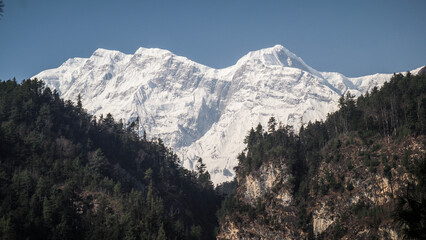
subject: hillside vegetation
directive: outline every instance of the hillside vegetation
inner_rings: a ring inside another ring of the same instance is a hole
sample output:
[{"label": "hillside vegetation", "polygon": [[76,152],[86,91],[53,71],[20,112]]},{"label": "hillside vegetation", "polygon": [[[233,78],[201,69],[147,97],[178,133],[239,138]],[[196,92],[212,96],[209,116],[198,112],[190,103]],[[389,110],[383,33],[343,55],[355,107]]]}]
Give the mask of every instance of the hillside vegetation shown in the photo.
[{"label": "hillside vegetation", "polygon": [[201,161],[197,172],[191,172],[182,168],[177,156],[158,139],[148,140],[145,134],[141,139],[136,133],[138,121],[126,125],[121,121],[115,121],[111,115],[96,117],[87,114],[78,98],[76,103],[62,100],[56,92],[44,87],[40,80],[26,80],[19,84],[15,81],[0,82],[0,239],[213,239],[217,223],[215,215],[219,201],[214,192],[210,178]]},{"label": "hillside vegetation", "polygon": [[261,125],[251,130],[245,140],[247,147],[239,156],[236,191],[225,200],[218,214],[220,223],[219,239],[232,239],[236,238],[253,239],[339,239],[344,237],[348,239],[398,239],[404,237],[419,239],[426,239],[426,136],[426,75],[397,74],[379,90],[375,88],[367,94],[356,99],[349,93],[341,97],[338,111],[329,115],[325,121],[310,123],[300,129],[299,135],[295,133],[291,127],[280,125],[272,116],[265,131]]}]

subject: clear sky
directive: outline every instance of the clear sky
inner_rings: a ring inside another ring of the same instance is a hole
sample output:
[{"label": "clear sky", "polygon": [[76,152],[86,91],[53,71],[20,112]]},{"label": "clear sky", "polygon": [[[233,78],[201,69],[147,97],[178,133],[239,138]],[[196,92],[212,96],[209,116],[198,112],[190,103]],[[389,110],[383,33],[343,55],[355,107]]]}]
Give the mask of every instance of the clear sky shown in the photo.
[{"label": "clear sky", "polygon": [[156,47],[166,49],[210,67],[220,68],[232,65],[249,51],[281,44],[300,57],[309,65],[320,71],[331,71],[340,72],[350,77],[360,76],[379,72],[388,73],[411,70],[426,64],[426,0],[356,0],[352,1],[338,0],[334,1],[322,0],[303,1],[241,0],[169,0],[66,0],[3,0],[5,5],[3,17],[0,17],[0,80],[6,80],[15,76],[19,80],[33,76],[43,70],[59,66],[70,57],[88,57],[98,48],[114,49],[126,53],[132,53],[140,47]]}]

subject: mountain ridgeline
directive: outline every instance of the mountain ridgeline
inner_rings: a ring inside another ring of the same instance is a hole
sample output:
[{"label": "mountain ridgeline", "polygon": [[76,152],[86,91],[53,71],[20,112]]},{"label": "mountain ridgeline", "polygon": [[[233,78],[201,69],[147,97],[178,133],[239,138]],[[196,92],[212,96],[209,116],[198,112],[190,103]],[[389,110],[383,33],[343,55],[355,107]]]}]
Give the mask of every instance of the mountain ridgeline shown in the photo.
[{"label": "mountain ridgeline", "polygon": [[220,203],[214,192],[210,177],[201,160],[197,172],[184,169],[176,155],[162,143],[160,139],[147,140],[146,136],[139,137],[136,131],[139,123],[136,121],[126,126],[114,120],[110,114],[96,118],[86,113],[79,98],[76,103],[62,100],[57,92],[45,87],[40,80],[26,80],[19,84],[15,81],[0,82],[0,239],[213,239],[215,235],[214,231],[217,224],[215,213]]},{"label": "mountain ridgeline", "polygon": [[328,115],[325,121],[310,122],[301,128],[297,135],[291,127],[280,125],[272,116],[265,131],[259,123],[256,129],[252,129],[245,139],[246,149],[238,157],[239,163],[236,168],[237,184],[235,191],[223,201],[222,207],[218,213],[220,228],[218,239],[398,239],[404,237],[416,239],[426,239],[426,91],[426,75],[421,73],[417,75],[397,74],[379,90],[375,88],[356,99],[349,92],[339,99],[339,110]]},{"label": "mountain ridgeline", "polygon": [[84,106],[90,114],[98,116],[110,113],[117,119],[122,119],[126,123],[139,118],[141,136],[145,132],[150,136],[160,138],[177,153],[185,167],[190,170],[195,169],[197,160],[201,157],[211,175],[212,181],[216,184],[234,179],[235,175],[233,168],[238,164],[237,156],[244,148],[243,139],[251,127],[255,127],[259,122],[265,126],[271,115],[283,123],[299,128],[302,123],[323,119],[330,113],[336,110],[340,95],[350,90],[353,95],[358,96],[390,79],[393,74],[380,74],[351,78],[335,72],[320,72],[309,66],[298,56],[282,46],[278,45],[272,47],[250,52],[238,60],[234,65],[221,69],[215,69],[174,54],[168,50],[152,48],[140,48],[132,54],[126,54],[115,50],[98,49],[88,58],[70,58],[56,69],[48,69],[34,76],[42,80],[52,89],[56,89],[63,99],[75,101],[79,95]]}]

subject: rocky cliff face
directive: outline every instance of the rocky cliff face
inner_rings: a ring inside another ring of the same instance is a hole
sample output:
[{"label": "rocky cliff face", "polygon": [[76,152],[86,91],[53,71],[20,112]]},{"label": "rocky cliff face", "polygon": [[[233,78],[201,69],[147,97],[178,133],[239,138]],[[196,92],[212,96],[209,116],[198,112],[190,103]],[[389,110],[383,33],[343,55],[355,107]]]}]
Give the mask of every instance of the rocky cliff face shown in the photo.
[{"label": "rocky cliff face", "polygon": [[340,236],[345,236],[352,239],[362,239],[375,236],[380,239],[400,239],[391,217],[399,196],[403,195],[409,184],[414,184],[417,178],[411,173],[417,162],[426,157],[425,153],[424,138],[410,137],[399,143],[385,139],[378,140],[373,146],[365,146],[358,140],[343,139],[339,141],[348,143],[336,150],[339,160],[330,154],[328,160],[321,162],[318,173],[309,192],[314,193],[317,186],[320,190],[319,196],[311,198],[307,211],[312,213],[312,229],[315,237],[338,235],[336,227],[340,228]]},{"label": "rocky cliff face", "polygon": [[[299,238],[304,234],[299,232],[295,231],[295,223],[297,220],[295,213],[295,204],[292,202],[294,197],[291,192],[291,185],[290,181],[291,175],[288,171],[286,165],[277,165],[272,163],[268,163],[261,166],[259,170],[245,177],[237,178],[238,182],[237,195],[242,204],[247,206],[250,212],[248,216],[238,213],[238,217],[243,222],[228,220],[227,224],[222,225],[221,233],[219,234],[218,239],[292,239]],[[257,215],[254,219],[252,215]]]},{"label": "rocky cliff face", "polygon": [[[398,141],[387,138],[377,139],[376,144],[369,145],[357,137],[343,136],[329,143],[322,151],[318,164],[318,171],[310,176],[301,183],[296,195],[294,190],[294,177],[289,170],[285,159],[263,163],[259,169],[245,176],[239,176],[235,197],[239,203],[247,206],[234,212],[232,216],[228,215],[221,221],[219,239],[369,239],[373,236],[377,239],[402,239],[392,218],[391,214],[400,196],[406,191],[409,184],[415,184],[417,180],[413,172],[417,162],[426,158],[425,137],[408,137]],[[300,195],[301,188],[306,188],[307,195]]]}]

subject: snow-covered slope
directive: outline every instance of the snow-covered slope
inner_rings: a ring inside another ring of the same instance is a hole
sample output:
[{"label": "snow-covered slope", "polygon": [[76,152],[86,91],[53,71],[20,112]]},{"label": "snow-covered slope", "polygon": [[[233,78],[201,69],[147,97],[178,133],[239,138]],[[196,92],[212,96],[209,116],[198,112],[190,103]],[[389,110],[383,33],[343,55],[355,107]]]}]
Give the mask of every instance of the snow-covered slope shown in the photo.
[{"label": "snow-covered slope", "polygon": [[181,56],[177,56],[167,50],[140,48],[133,54],[126,54],[116,51],[97,49],[90,58],[71,58],[57,68],[44,71],[34,76],[45,81],[47,85],[56,89],[65,99],[76,100],[81,93],[83,106],[96,115],[112,113],[114,117],[128,122],[140,117],[141,134],[145,130],[148,136],[162,138],[166,144],[174,149],[182,160],[185,167],[192,169],[197,158],[202,156],[215,184],[233,179],[234,173],[233,169],[237,164],[236,155],[244,149],[243,139],[251,127],[255,127],[259,122],[265,125],[271,115],[284,124],[292,124],[297,130],[301,123],[325,118],[326,114],[336,109],[339,96],[349,90],[357,96],[376,85],[380,85],[391,77],[391,74],[379,74],[357,78],[348,78],[338,73],[329,73],[319,72],[309,66],[300,58],[282,46],[278,45],[271,48],[250,52],[239,60],[235,65],[222,69],[215,69],[199,64]]}]

